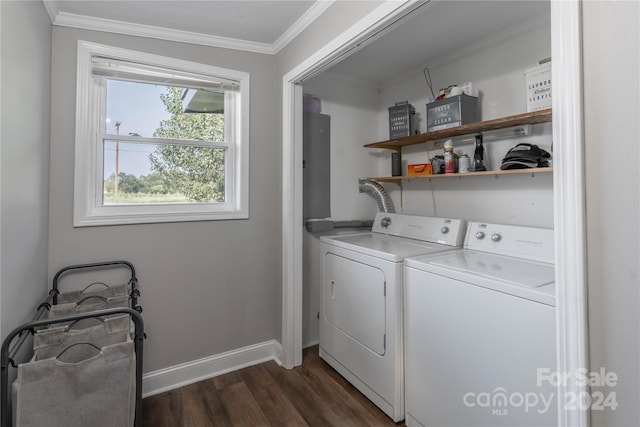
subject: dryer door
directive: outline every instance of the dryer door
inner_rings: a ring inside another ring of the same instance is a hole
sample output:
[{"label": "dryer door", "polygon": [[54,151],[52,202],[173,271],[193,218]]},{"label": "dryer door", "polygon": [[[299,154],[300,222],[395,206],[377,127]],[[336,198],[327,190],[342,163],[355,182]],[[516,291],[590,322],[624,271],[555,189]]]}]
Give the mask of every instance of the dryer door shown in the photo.
[{"label": "dryer door", "polygon": [[325,262],[324,294],[323,298],[324,308],[324,313],[327,322],[351,338],[379,355],[385,355],[385,325],[386,321],[385,300],[385,277],[383,271],[378,268],[336,255],[327,252]]}]

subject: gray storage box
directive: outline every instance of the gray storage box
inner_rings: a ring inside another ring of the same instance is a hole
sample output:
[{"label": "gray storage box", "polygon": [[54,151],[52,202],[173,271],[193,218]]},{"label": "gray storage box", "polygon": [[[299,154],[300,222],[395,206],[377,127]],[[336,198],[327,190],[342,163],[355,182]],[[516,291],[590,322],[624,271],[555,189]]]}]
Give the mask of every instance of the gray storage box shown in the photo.
[{"label": "gray storage box", "polygon": [[427,109],[427,131],[432,131],[445,129],[479,121],[479,117],[478,98],[466,95],[466,93],[452,97],[435,101],[426,105]]},{"label": "gray storage box", "polygon": [[389,112],[389,139],[399,138],[413,135],[415,131],[415,108],[406,101],[397,103],[393,106],[388,108]]}]

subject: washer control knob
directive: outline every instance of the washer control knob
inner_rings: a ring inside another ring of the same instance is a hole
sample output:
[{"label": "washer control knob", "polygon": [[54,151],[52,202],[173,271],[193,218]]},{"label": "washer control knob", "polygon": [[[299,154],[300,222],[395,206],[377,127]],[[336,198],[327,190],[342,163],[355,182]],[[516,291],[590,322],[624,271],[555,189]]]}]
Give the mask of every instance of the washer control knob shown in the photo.
[{"label": "washer control knob", "polygon": [[500,234],[496,233],[495,233],[491,235],[491,240],[495,242],[499,242],[501,240],[502,236]]},{"label": "washer control knob", "polygon": [[381,219],[381,227],[384,228],[388,228],[391,223],[391,218],[389,217],[385,217]]},{"label": "washer control knob", "polygon": [[481,231],[478,231],[475,236],[476,238],[476,239],[480,240],[484,239],[485,235],[485,233]]},{"label": "washer control knob", "polygon": [[449,227],[445,226],[444,225],[441,229],[441,233],[443,234],[447,234],[449,231]]}]

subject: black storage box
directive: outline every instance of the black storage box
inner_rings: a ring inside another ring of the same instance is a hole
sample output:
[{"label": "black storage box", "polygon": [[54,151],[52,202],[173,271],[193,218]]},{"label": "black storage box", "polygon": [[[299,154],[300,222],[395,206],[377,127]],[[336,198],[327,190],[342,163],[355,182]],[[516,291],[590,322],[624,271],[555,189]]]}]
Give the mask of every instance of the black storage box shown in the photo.
[{"label": "black storage box", "polygon": [[415,108],[406,101],[397,103],[393,106],[388,108],[389,112],[389,139],[393,139],[413,135],[415,131]]}]

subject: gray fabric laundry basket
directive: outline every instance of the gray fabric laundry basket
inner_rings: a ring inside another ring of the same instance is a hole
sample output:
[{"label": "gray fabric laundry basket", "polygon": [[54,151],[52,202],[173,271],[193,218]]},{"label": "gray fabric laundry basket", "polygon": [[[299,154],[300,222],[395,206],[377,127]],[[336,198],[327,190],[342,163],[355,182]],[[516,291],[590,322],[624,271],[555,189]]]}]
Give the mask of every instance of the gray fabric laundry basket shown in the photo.
[{"label": "gray fabric laundry basket", "polygon": [[99,296],[109,298],[128,296],[130,289],[128,284],[107,285],[103,282],[93,282],[81,290],[77,290],[60,293],[57,297],[57,304],[63,304],[75,302],[76,303],[88,296]]},{"label": "gray fabric laundry basket", "polygon": [[[72,344],[83,343],[90,343],[99,348],[128,341],[130,339],[129,332],[129,316],[125,314],[119,316],[103,320],[97,325],[81,329],[76,329],[71,326],[56,326],[51,328],[39,330],[34,334],[33,341],[33,349],[36,360],[40,360],[48,358],[54,358]],[[91,346],[87,346],[89,351],[93,348]]]},{"label": "gray fabric laundry basket", "polygon": [[[17,378],[13,384],[13,409],[14,427],[83,427],[121,427],[133,425],[135,414],[135,359],[133,343],[129,338],[129,334],[125,333],[126,341],[97,349],[91,344],[84,342],[72,344],[54,357],[40,359],[37,352],[31,361],[18,366]],[[60,348],[61,344],[54,346]]]},{"label": "gray fabric laundry basket", "polygon": [[[109,308],[124,307],[129,307],[129,298],[127,294],[118,296],[108,297],[96,295],[86,296],[76,302],[52,305],[48,314],[50,319],[66,316]],[[78,329],[95,325],[95,322],[90,319],[79,320],[74,327]],[[106,316],[105,318],[114,318],[122,314]],[[60,326],[67,326],[69,323],[57,324]]]},{"label": "gray fabric laundry basket", "polygon": [[[65,267],[57,272],[47,298],[39,305],[32,321],[20,325],[6,335],[2,342],[2,380],[0,384],[1,426],[54,427],[140,427],[142,420],[142,388],[144,325],[141,315],[142,308],[138,303],[139,293],[134,267],[128,261],[109,261]],[[130,268],[131,278],[127,284],[110,286],[100,282],[95,282],[81,290],[60,294],[58,285],[61,276],[78,271],[84,273],[88,269],[105,269],[113,266]],[[28,362],[19,364],[15,371],[8,372],[18,362],[25,361],[26,343],[33,343],[33,356]],[[9,378],[16,378],[12,385]]]}]

